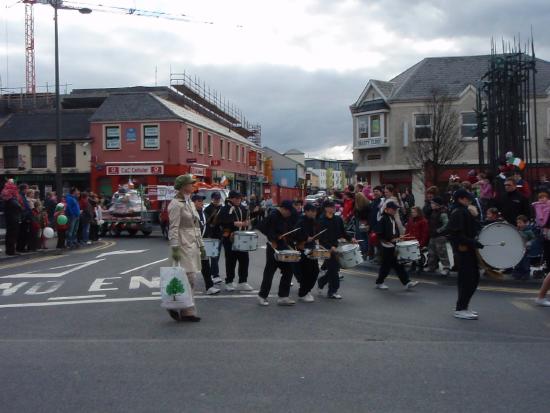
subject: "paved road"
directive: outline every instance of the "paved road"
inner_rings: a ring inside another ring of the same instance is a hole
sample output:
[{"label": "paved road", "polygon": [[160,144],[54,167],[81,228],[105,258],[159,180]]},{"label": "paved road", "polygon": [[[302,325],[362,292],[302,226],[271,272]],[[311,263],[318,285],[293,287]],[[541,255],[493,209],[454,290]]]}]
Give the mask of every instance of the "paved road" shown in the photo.
[{"label": "paved road", "polygon": [[[550,376],[550,310],[532,306],[533,291],[521,288],[498,288],[487,286],[474,297],[473,307],[481,313],[478,321],[459,321],[450,316],[456,294],[453,285],[426,280],[413,292],[404,292],[397,280],[390,280],[390,291],[375,291],[373,275],[357,269],[346,273],[341,290],[344,301],[319,300],[312,304],[299,304],[291,308],[257,306],[254,294],[224,293],[216,297],[196,296],[203,321],[194,325],[173,323],[159,306],[156,278],[167,252],[166,242],[159,238],[110,239],[87,250],[0,264],[0,411],[75,412],[259,412],[487,412],[548,412],[547,388]],[[258,288],[266,250],[262,249],[252,254],[250,283]]]}]

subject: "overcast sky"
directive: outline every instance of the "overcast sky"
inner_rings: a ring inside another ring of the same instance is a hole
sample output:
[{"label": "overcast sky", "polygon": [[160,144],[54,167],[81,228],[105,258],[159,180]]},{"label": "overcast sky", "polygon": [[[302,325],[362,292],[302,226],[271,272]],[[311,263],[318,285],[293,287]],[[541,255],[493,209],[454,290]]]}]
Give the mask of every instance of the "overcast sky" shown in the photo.
[{"label": "overcast sky", "polygon": [[[490,37],[511,39],[519,33],[524,40],[534,28],[537,56],[550,61],[550,0],[461,0],[416,1],[412,0],[144,0],[90,0],[90,4],[101,4],[187,15],[192,19],[191,23],[94,11],[90,16],[71,11],[60,11],[60,47],[61,83],[70,83],[74,88],[155,85],[155,67],[158,85],[168,85],[170,72],[188,72],[199,77],[239,107],[250,121],[261,124],[263,144],[283,152],[294,147],[311,154],[351,158],[351,118],[348,107],[355,101],[370,78],[388,80],[425,57],[482,54],[490,53]],[[2,87],[24,87],[24,6],[13,0],[0,0],[0,71]],[[35,5],[35,37],[37,84],[54,84],[53,9],[45,5]]]}]

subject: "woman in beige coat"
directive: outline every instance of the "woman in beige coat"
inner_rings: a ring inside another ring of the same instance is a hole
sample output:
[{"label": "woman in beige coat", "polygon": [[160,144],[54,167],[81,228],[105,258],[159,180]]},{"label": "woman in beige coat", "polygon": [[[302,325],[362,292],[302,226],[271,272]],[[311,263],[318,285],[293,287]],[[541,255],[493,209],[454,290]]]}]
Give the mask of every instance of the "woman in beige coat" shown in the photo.
[{"label": "woman in beige coat", "polygon": [[[185,271],[192,289],[194,289],[194,283],[195,273],[201,272],[201,255],[206,256],[200,230],[199,217],[191,198],[194,190],[192,185],[196,182],[191,175],[181,175],[176,178],[174,188],[178,191],[176,197],[168,204],[169,226],[168,238],[171,249],[172,266],[178,264],[183,267]],[[196,316],[196,307],[192,307],[180,311],[168,310],[172,318],[178,321],[192,321],[196,322],[200,321],[200,317]]]}]

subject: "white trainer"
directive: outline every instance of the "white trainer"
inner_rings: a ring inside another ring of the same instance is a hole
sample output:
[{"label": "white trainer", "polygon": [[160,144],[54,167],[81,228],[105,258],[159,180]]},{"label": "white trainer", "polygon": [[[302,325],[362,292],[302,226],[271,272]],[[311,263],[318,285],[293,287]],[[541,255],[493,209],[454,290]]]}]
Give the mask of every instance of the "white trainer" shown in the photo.
[{"label": "white trainer", "polygon": [[215,287],[210,287],[206,292],[207,295],[214,295],[220,293],[221,290]]},{"label": "white trainer", "polygon": [[219,277],[216,277],[212,278],[212,280],[214,284],[218,284],[222,283],[222,279]]},{"label": "white trainer", "polygon": [[467,310],[463,310],[459,311],[455,311],[454,313],[454,317],[456,318],[468,320],[477,320],[478,317],[469,311]]},{"label": "white trainer", "polygon": [[328,298],[330,299],[334,299],[341,300],[342,298],[343,297],[339,294],[335,293],[336,294],[329,295]]},{"label": "white trainer", "polygon": [[248,284],[249,283],[243,282],[245,283],[240,283],[237,285],[237,289],[243,291],[253,291],[253,287]]},{"label": "white trainer", "polygon": [[277,299],[277,304],[281,306],[291,306],[295,304],[295,301],[293,300],[288,297],[281,297]]},{"label": "white trainer", "polygon": [[315,300],[312,294],[310,293],[308,293],[304,296],[299,298],[300,301],[306,303],[311,303],[315,301]]},{"label": "white trainer", "polygon": [[382,290],[387,290],[390,288],[384,283],[380,283],[382,284],[376,284],[376,288]]},{"label": "white trainer", "polygon": [[258,296],[258,304],[261,306],[268,306],[269,304],[268,300],[263,298],[264,297]]},{"label": "white trainer", "polygon": [[410,290],[417,286],[420,283],[417,281],[410,281],[406,284],[405,288],[408,290]]},{"label": "white trainer", "polygon": [[544,299],[536,298],[535,300],[535,304],[539,306],[548,307],[550,307],[550,300],[543,298]]},{"label": "white trainer", "polygon": [[233,283],[226,283],[225,288],[226,291],[235,291],[235,287]]}]

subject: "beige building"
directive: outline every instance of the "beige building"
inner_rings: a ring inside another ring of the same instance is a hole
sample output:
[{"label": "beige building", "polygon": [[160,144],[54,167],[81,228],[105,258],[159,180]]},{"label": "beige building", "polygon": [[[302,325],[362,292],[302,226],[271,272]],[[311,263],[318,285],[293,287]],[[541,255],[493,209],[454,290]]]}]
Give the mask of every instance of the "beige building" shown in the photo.
[{"label": "beige building", "polygon": [[[55,111],[41,111],[30,113],[12,113],[0,118],[0,174],[7,178],[13,178],[18,182],[24,182],[30,184],[37,184],[43,194],[55,186],[56,154]],[[89,119],[92,113],[88,111],[73,111],[63,110],[61,118],[61,145],[63,181],[65,190],[75,185],[82,190],[89,188],[91,152],[90,150]]]},{"label": "beige building", "polygon": [[[468,56],[460,57],[426,58],[389,81],[369,80],[356,102],[350,107],[353,123],[353,158],[358,165],[356,172],[359,181],[367,181],[373,185],[392,183],[398,185],[411,186],[417,197],[417,203],[422,200],[423,184],[409,161],[408,150],[422,130],[431,127],[430,116],[426,115],[426,104],[434,87],[452,99],[452,104],[460,119],[460,138],[466,147],[465,152],[455,166],[464,170],[466,166],[478,164],[477,120],[475,111],[476,105],[476,85],[488,68],[490,56]],[[539,156],[541,162],[550,162],[550,63],[539,59],[537,63],[537,125]],[[534,124],[534,113],[530,121]]]}]

